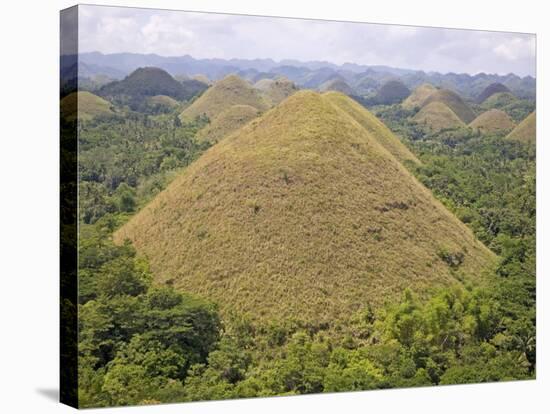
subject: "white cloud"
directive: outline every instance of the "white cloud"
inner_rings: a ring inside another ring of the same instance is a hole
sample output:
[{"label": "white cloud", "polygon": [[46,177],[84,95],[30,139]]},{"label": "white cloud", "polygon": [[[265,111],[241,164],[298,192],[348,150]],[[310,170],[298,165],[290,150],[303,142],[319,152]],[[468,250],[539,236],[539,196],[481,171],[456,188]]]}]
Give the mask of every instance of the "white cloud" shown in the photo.
[{"label": "white cloud", "polygon": [[512,72],[522,75],[535,73],[535,35],[390,25],[368,24],[245,16],[97,6],[80,6],[80,51],[152,53],[169,56],[190,55],[199,58],[260,58],[310,60],[327,60],[338,64],[349,62],[364,64],[381,64],[429,71],[474,73],[481,70],[490,73],[507,73]]}]

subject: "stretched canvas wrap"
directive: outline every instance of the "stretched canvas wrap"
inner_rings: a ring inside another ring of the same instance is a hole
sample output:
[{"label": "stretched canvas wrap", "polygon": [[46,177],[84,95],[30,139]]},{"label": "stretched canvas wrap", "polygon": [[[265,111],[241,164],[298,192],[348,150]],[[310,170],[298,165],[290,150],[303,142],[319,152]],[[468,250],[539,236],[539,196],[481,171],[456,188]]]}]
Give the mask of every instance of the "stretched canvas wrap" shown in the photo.
[{"label": "stretched canvas wrap", "polygon": [[536,112],[535,35],[529,34],[84,5],[61,11],[60,104],[61,156],[61,400],[75,407],[103,407],[535,379],[535,178]]}]

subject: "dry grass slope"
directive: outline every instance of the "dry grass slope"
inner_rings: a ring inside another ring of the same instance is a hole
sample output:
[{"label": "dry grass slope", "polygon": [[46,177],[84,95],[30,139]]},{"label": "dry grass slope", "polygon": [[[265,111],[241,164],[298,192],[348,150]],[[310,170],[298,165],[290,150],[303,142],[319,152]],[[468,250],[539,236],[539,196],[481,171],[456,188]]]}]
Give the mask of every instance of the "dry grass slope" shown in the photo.
[{"label": "dry grass slope", "polygon": [[507,137],[509,139],[515,140],[527,143],[536,144],[536,112],[533,112],[528,116],[521,122],[517,125]]},{"label": "dry grass slope", "polygon": [[174,109],[180,105],[180,103],[175,99],[171,97],[164,95],[158,95],[148,98],[148,102],[151,104],[156,105],[160,105],[164,106],[168,108]]},{"label": "dry grass slope", "polygon": [[[140,253],[148,256],[158,284],[170,281],[177,287],[219,302],[222,314],[232,311],[243,312],[255,320],[298,319],[315,323],[347,321],[353,312],[370,303],[375,307],[399,297],[405,287],[424,294],[431,288],[460,284],[458,275],[472,282],[481,281],[484,268],[493,263],[494,255],[474,237],[469,229],[447,210],[364,128],[329,98],[310,91],[301,91],[212,147],[191,165],[148,205],[115,233],[115,242],[131,239]],[[453,271],[437,254],[441,249],[464,254],[464,260],[458,271]]]},{"label": "dry grass slope", "polygon": [[208,125],[197,133],[196,139],[199,141],[208,141],[213,143],[217,142],[225,136],[238,129],[256,117],[261,113],[255,108],[248,105],[234,105],[224,111],[218,116]]},{"label": "dry grass slope", "polygon": [[202,94],[196,101],[182,112],[180,116],[183,120],[191,120],[201,115],[205,115],[212,121],[225,110],[234,105],[248,105],[256,108],[261,111],[267,109],[270,105],[257,89],[254,88],[251,84],[235,75],[230,75],[216,83]]},{"label": "dry grass slope", "polygon": [[406,109],[411,110],[415,108],[421,108],[424,104],[428,97],[437,90],[433,85],[426,83],[416,88],[408,98],[403,101],[402,106]]},{"label": "dry grass slope", "polygon": [[481,114],[473,121],[468,125],[471,127],[484,133],[499,133],[512,130],[515,126],[515,124],[511,118],[504,112],[500,110],[496,109],[491,109]]},{"label": "dry grass slope", "polygon": [[441,102],[431,102],[422,108],[412,119],[412,121],[424,127],[432,132],[438,132],[445,129],[454,129],[467,126],[448,106]]},{"label": "dry grass slope", "polygon": [[498,109],[507,106],[519,100],[512,93],[506,92],[499,92],[501,93],[496,93],[487,98],[482,104],[482,107],[489,109],[493,108]]},{"label": "dry grass slope", "polygon": [[114,113],[109,102],[102,98],[87,91],[81,91],[77,92],[73,92],[62,99],[60,103],[61,116],[68,121],[73,121],[78,117],[79,120],[90,120],[99,115],[106,115]]},{"label": "dry grass slope", "polygon": [[428,96],[424,102],[424,106],[425,106],[433,102],[440,102],[444,104],[450,108],[464,123],[468,124],[475,119],[475,115],[471,108],[466,104],[458,94],[450,90],[446,89],[439,89]]},{"label": "dry grass slope", "polygon": [[354,100],[340,93],[334,92],[326,92],[323,96],[348,114],[364,128],[376,140],[400,162],[410,161],[416,164],[421,164],[418,159],[393,133],[385,124],[364,107]]}]

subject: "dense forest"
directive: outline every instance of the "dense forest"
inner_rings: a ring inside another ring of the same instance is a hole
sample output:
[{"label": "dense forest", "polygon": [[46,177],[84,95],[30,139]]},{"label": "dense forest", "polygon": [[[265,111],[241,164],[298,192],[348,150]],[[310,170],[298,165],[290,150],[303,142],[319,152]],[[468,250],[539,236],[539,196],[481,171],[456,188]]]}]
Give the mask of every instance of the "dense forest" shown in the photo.
[{"label": "dense forest", "polygon": [[[114,245],[110,235],[210,145],[194,141],[195,134],[209,119],[181,122],[176,113],[136,112],[131,110],[79,123],[79,308],[79,399],[83,407],[217,399],[526,379],[535,377],[535,146],[506,140],[500,135],[482,135],[469,129],[426,134],[408,120],[411,114],[397,105],[375,107],[375,112],[418,156],[422,164],[408,166],[418,179],[436,195],[439,200],[473,230],[476,236],[500,257],[489,285],[435,290],[428,300],[404,290],[401,300],[374,311],[367,302],[353,318],[352,326],[312,326],[294,319],[284,323],[254,323],[238,313],[222,320],[215,303],[165,286],[155,285],[146,258],[139,256],[130,244]],[[460,265],[460,254],[441,250],[440,257],[450,268]]]}]

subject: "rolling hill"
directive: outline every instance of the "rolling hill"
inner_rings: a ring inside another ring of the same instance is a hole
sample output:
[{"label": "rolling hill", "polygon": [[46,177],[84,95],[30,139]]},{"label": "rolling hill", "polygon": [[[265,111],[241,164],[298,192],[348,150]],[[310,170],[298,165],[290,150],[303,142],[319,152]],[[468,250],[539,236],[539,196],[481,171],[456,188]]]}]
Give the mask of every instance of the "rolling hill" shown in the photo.
[{"label": "rolling hill", "polygon": [[186,90],[182,84],[176,80],[164,70],[154,67],[145,67],[136,70],[122,80],[110,83],[101,88],[99,92],[101,96],[112,97],[120,97],[129,98],[131,102],[142,100],[145,97],[150,97],[160,95],[168,96],[177,100],[187,100],[192,97],[194,92]]},{"label": "rolling hill", "polygon": [[60,102],[61,117],[67,121],[74,121],[78,115],[78,119],[87,121],[101,115],[109,115],[114,114],[111,103],[98,96],[86,91],[81,91],[77,92],[74,92],[64,97]]},{"label": "rolling hill", "polygon": [[456,113],[443,103],[436,101],[437,102],[432,102],[423,107],[412,119],[412,121],[433,132],[438,132],[442,130],[461,128],[467,126],[456,114]]},{"label": "rolling hill", "polygon": [[382,85],[375,97],[374,100],[377,104],[389,105],[399,103],[408,97],[411,93],[409,89],[399,80],[390,80]]},{"label": "rolling hill", "polygon": [[248,105],[233,105],[224,111],[209,124],[197,132],[196,139],[199,141],[207,141],[214,143],[218,141],[225,136],[238,129],[251,120],[257,117],[260,113],[258,109]]},{"label": "rolling hill", "polygon": [[536,112],[532,112],[530,115],[517,125],[507,137],[507,139],[517,140],[526,143],[536,144]]},{"label": "rolling hill", "polygon": [[450,90],[446,89],[439,89],[428,96],[424,102],[424,106],[425,106],[433,102],[440,102],[444,104],[452,110],[464,123],[468,124],[475,119],[475,115],[471,108],[466,104],[458,94]]},{"label": "rolling hill", "polygon": [[279,77],[275,79],[262,79],[255,83],[254,86],[255,88],[260,90],[265,98],[272,106],[276,105],[294,93],[298,90],[297,86],[291,81],[283,77]]},{"label": "rolling hill", "polygon": [[332,79],[325,82],[319,86],[319,91],[323,92],[334,91],[342,93],[349,96],[354,95],[354,91],[344,80],[340,79]]},{"label": "rolling hill", "polygon": [[424,106],[424,102],[428,99],[429,96],[437,90],[433,85],[429,84],[423,84],[418,87],[402,102],[402,106],[406,109],[410,110]]},{"label": "rolling hill", "polygon": [[512,130],[515,126],[515,124],[511,118],[503,111],[496,109],[492,109],[481,114],[473,121],[469,125],[470,127],[483,133],[499,133]]},{"label": "rolling hill", "polygon": [[497,93],[511,93],[510,89],[501,83],[493,83],[488,86],[478,95],[477,99],[477,103],[482,103],[487,99]]},{"label": "rolling hill", "polygon": [[315,324],[345,321],[369,303],[375,307],[400,297],[405,287],[424,295],[437,286],[461,285],[462,280],[478,283],[483,279],[483,269],[494,262],[494,255],[476,239],[468,228],[447,210],[378,142],[375,132],[369,132],[328,97],[311,91],[300,91],[212,147],[178,176],[166,189],[115,233],[115,243],[130,239],[139,252],[148,258],[157,283],[166,283],[212,300],[219,304],[222,315],[237,311],[255,320],[297,319]]},{"label": "rolling hill", "polygon": [[158,106],[164,107],[168,109],[173,109],[177,108],[180,104],[178,101],[168,96],[164,95],[156,95],[147,99],[147,101],[149,105]]},{"label": "rolling hill", "polygon": [[201,115],[205,115],[212,121],[225,110],[234,105],[249,105],[261,111],[266,110],[271,105],[262,95],[260,91],[254,88],[251,84],[235,75],[230,75],[217,82],[181,113],[180,117],[183,120],[192,120]]}]

